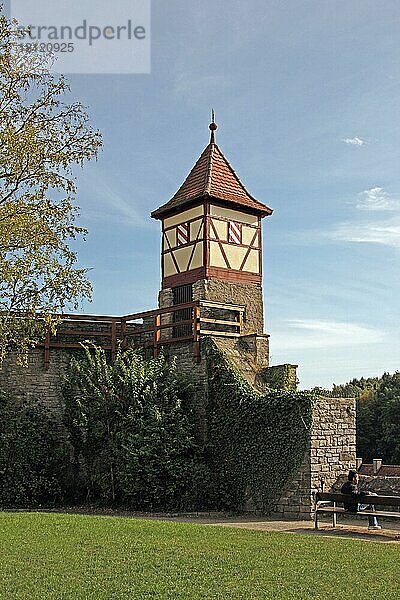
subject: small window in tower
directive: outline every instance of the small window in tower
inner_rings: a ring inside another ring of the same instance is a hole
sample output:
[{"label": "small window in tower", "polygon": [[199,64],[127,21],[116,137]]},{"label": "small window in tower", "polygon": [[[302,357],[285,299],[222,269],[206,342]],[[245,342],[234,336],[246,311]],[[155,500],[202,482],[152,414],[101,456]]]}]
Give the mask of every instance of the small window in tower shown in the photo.
[{"label": "small window in tower", "polygon": [[229,243],[238,244],[242,244],[242,227],[241,223],[230,221],[228,227],[228,241]]},{"label": "small window in tower", "polygon": [[189,238],[189,223],[183,223],[177,226],[177,246],[180,246],[186,244],[190,241]]}]

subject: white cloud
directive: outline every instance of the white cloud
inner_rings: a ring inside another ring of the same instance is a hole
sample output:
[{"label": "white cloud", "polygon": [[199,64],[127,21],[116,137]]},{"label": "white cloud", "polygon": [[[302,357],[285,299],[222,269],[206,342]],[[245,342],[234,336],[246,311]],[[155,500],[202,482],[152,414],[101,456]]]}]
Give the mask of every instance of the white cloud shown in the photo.
[{"label": "white cloud", "polygon": [[344,138],[342,141],[347,144],[351,145],[360,146],[367,144],[367,142],[357,136],[356,137],[350,138]]},{"label": "white cloud", "polygon": [[400,209],[400,200],[394,198],[381,187],[374,187],[360,193],[357,208],[364,210],[374,211],[389,210],[396,210]]},{"label": "white cloud", "polygon": [[371,222],[357,223],[359,222],[350,222],[339,224],[337,228],[330,233],[331,238],[338,241],[374,243],[382,244],[387,246],[396,247],[400,247],[400,217],[390,219]]},{"label": "white cloud", "polygon": [[[364,218],[340,223],[332,230],[328,233],[328,237],[336,241],[340,241],[362,243],[375,243],[393,247],[400,247],[400,199],[394,197],[382,188],[377,186],[361,192],[358,196],[357,208],[364,212]],[[375,213],[390,211],[395,214],[389,217],[383,218]]]},{"label": "white cloud", "polygon": [[273,334],[273,347],[274,351],[323,348],[332,347],[338,347],[364,345],[380,342],[384,339],[384,333],[376,329],[348,322],[308,319],[286,320],[286,328]]}]

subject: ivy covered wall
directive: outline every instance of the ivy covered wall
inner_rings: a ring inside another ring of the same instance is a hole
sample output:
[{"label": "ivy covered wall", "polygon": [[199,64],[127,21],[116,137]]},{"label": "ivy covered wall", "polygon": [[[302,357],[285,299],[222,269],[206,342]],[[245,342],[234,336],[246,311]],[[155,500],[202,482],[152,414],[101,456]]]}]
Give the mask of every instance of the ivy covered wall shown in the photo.
[{"label": "ivy covered wall", "polygon": [[296,391],[298,383],[297,376],[297,365],[285,364],[280,365],[276,365],[265,368],[262,372],[262,377],[267,386],[273,389],[284,389],[290,391]]},{"label": "ivy covered wall", "polygon": [[[168,494],[140,491],[132,505],[139,509],[143,498],[147,496],[146,506],[181,510],[208,509],[272,511],[283,517],[309,517],[312,509],[312,491],[324,485],[325,490],[355,465],[355,399],[325,398],[288,390],[270,389],[266,382],[256,390],[247,371],[253,372],[251,361],[242,361],[239,347],[225,353],[214,339],[202,339],[202,359],[200,363],[194,362],[191,343],[171,345],[169,349],[168,364],[161,358],[152,367],[155,374],[146,393],[148,414],[157,416],[154,426],[163,442],[174,449],[174,460],[168,462],[167,476],[162,453],[154,442],[151,451],[152,461],[143,460],[140,483],[136,481],[139,470],[133,469],[125,480],[126,489],[143,489],[143,481],[154,481],[154,473],[162,473],[162,490],[177,490],[176,480],[182,481],[182,464],[186,465],[184,486],[165,503]],[[14,377],[5,377],[3,381],[19,402],[33,401],[37,393],[54,415],[62,416],[61,384],[71,355],[56,349],[52,353],[49,371],[44,371],[39,350],[34,351],[23,379],[10,363],[2,374],[13,373]],[[129,408],[129,415],[135,414],[134,407],[143,400],[136,379],[126,375],[134,371],[135,359],[127,354],[123,359],[125,377],[117,377],[119,391],[104,399],[105,405],[115,413],[115,423],[122,421],[130,439],[135,441],[137,453],[149,447],[149,436],[141,440],[143,427],[132,433],[137,417],[128,420],[119,403]],[[68,497],[68,490],[83,490],[83,495],[75,500],[85,501],[85,489],[90,489],[92,502],[125,502],[133,498],[132,494],[115,492],[97,493],[101,486],[85,482],[90,470],[79,473],[79,481],[74,481],[76,473],[70,469],[67,482],[58,479],[63,471],[57,467],[57,498]],[[158,393],[150,391],[163,389],[168,380],[168,394],[174,389],[177,406],[188,407],[182,419],[188,419],[180,439],[189,441],[192,446],[177,445],[174,426],[167,429],[159,419]],[[287,369],[281,369],[271,383],[275,388],[279,382],[287,380]],[[108,441],[101,438],[104,427],[92,429],[99,434],[98,448],[106,448]],[[108,373],[105,361],[96,371],[99,380]],[[189,387],[175,380],[174,373],[186,375]],[[71,455],[67,447],[59,449],[64,461]],[[81,404],[86,390],[77,389],[77,398]],[[127,465],[126,460],[116,456],[115,465]],[[97,404],[88,395],[88,407],[92,410]],[[101,394],[110,386],[99,386]],[[119,437],[122,430],[119,424],[116,430]],[[119,373],[117,363],[112,370]],[[75,367],[75,374],[84,366]],[[28,452],[35,457],[36,449]],[[20,435],[16,431],[7,437]],[[85,464],[78,460],[74,466]],[[6,439],[0,435],[1,444]],[[34,464],[31,472],[36,473]],[[262,374],[262,368],[255,373]]]},{"label": "ivy covered wall", "polygon": [[263,394],[256,391],[229,362],[226,356],[209,340],[203,347],[207,362],[208,391],[206,456],[213,474],[213,487],[211,495],[220,509],[271,511],[303,463],[309,448],[312,422],[313,398],[310,394],[278,390],[274,390]]}]

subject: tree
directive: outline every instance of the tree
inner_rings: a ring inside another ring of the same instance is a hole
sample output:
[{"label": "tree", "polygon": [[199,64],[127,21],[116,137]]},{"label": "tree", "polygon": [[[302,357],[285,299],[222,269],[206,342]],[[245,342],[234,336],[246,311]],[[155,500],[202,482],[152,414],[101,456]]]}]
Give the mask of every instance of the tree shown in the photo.
[{"label": "tree", "polygon": [[[56,324],[55,313],[61,313],[69,306],[76,308],[80,298],[90,298],[91,288],[84,269],[77,267],[77,256],[70,246],[72,240],[87,232],[75,224],[78,212],[74,203],[76,192],[74,168],[97,156],[101,143],[101,135],[89,125],[87,112],[80,103],[65,103],[70,88],[64,77],[52,75],[45,70],[35,71],[18,67],[13,54],[16,27],[2,15],[0,5],[0,362],[4,357],[8,348],[16,346],[21,356],[43,336],[44,328]],[[44,56],[44,62],[52,59]]]},{"label": "tree", "polygon": [[360,392],[357,398],[357,418],[356,422],[357,428],[356,432],[357,452],[357,456],[361,457],[365,463],[371,463],[374,458],[383,458],[382,452],[385,445],[382,435],[382,407],[380,402],[377,397],[377,391],[372,389]]},{"label": "tree", "polygon": [[377,393],[377,403],[379,404],[381,413],[381,421],[382,439],[379,456],[373,456],[383,458],[384,462],[391,464],[400,464],[400,372],[396,372],[391,375],[387,373],[382,376],[382,383]]}]

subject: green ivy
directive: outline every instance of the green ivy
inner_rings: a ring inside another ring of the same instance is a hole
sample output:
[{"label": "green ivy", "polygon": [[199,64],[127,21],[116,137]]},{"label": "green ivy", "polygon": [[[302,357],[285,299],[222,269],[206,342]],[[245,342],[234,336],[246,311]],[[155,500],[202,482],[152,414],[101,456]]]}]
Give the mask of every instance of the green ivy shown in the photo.
[{"label": "green ivy", "polygon": [[214,476],[212,494],[217,507],[223,509],[240,510],[246,507],[265,512],[270,511],[303,462],[310,439],[313,397],[309,394],[278,390],[260,394],[245,381],[220,350],[210,341],[202,346],[207,354],[209,381],[208,459]]},{"label": "green ivy", "polygon": [[[131,350],[119,354],[111,364],[103,350],[92,346],[72,358],[63,391],[65,406],[65,433],[60,436],[60,427],[42,405],[35,402],[20,403],[4,395],[0,395],[0,505],[31,506],[58,501],[81,502],[121,505],[140,510],[186,510],[212,508],[239,511],[247,507],[265,512],[270,510],[302,463],[308,446],[312,415],[312,395],[279,390],[261,394],[250,386],[211,340],[203,340],[202,352],[207,362],[208,382],[208,403],[206,407],[206,423],[199,423],[195,407],[195,385],[181,375],[177,363],[163,358],[145,360],[142,355]],[[199,424],[206,432],[206,441],[198,434]]]},{"label": "green ivy", "polygon": [[262,375],[263,379],[269,389],[284,389],[290,391],[296,391],[298,383],[296,372],[296,366],[287,364],[268,367],[262,370]]}]

